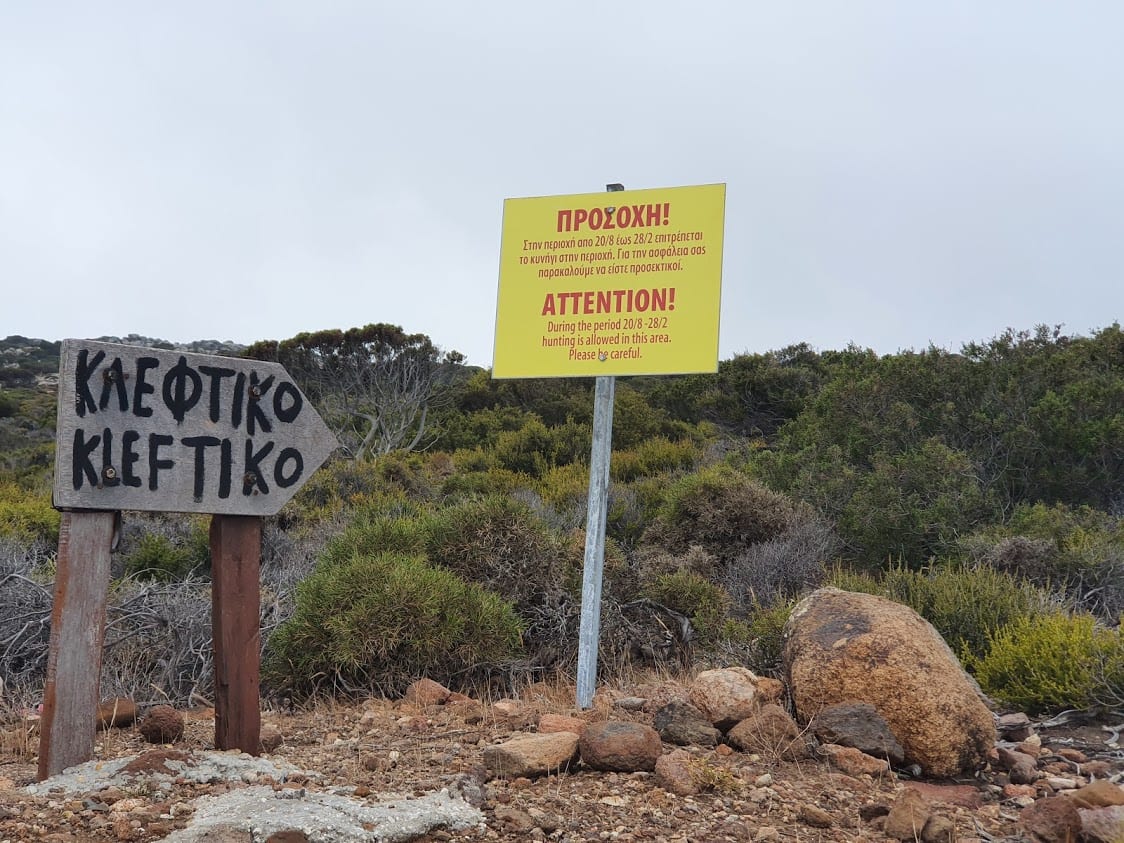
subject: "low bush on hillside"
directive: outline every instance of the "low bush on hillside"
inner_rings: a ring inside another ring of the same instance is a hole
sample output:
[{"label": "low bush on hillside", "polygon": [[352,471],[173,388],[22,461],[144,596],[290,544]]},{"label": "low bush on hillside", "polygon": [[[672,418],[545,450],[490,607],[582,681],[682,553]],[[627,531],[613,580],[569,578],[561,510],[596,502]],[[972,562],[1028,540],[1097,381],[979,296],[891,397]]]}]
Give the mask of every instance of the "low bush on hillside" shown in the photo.
[{"label": "low bush on hillside", "polygon": [[411,681],[422,676],[459,686],[484,676],[519,653],[522,625],[511,604],[476,584],[466,582],[452,572],[430,565],[422,556],[390,551],[357,554],[317,569],[298,589],[295,614],[271,635],[263,664],[263,679],[275,689],[304,695],[324,691],[348,694],[369,693],[400,694]]},{"label": "low bush on hillside", "polygon": [[1055,612],[1044,616],[1018,618],[991,635],[987,654],[969,663],[983,690],[1009,706],[1032,713],[1064,709],[1115,709],[1124,704],[1124,639],[1119,628],[1109,629],[1101,626],[1091,614]]},{"label": "low bush on hillside", "polygon": [[962,543],[966,554],[979,563],[1023,577],[1043,587],[1061,590],[1079,608],[1089,611],[1105,622],[1114,622],[1124,611],[1124,520],[1085,506],[1072,508],[1061,504],[1050,506],[1040,504],[1018,506],[1005,524],[975,534]]},{"label": "low bush on hillside", "polygon": [[899,564],[889,568],[879,576],[836,568],[827,583],[843,590],[875,594],[909,606],[933,625],[953,650],[965,659],[980,658],[988,652],[993,634],[1014,622],[1039,617],[1046,613],[1056,601],[1051,596],[1024,580],[987,568],[972,568],[957,564],[935,565],[923,570],[914,570]]}]

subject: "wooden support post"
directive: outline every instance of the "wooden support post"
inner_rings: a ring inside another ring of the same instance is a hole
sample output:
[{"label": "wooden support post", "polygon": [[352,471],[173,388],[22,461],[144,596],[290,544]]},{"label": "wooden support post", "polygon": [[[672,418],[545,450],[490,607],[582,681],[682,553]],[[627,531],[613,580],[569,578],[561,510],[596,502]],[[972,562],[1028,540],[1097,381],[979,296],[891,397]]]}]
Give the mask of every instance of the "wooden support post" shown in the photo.
[{"label": "wooden support post", "polygon": [[96,722],[114,520],[114,513],[106,511],[62,512],[60,528],[46,680],[43,705],[37,776],[41,781],[92,758]]},{"label": "wooden support post", "polygon": [[254,516],[214,515],[211,522],[210,543],[212,562],[212,619],[215,684],[215,745],[217,749],[239,749],[255,757],[260,751],[260,588],[259,581],[262,527],[262,518]]}]

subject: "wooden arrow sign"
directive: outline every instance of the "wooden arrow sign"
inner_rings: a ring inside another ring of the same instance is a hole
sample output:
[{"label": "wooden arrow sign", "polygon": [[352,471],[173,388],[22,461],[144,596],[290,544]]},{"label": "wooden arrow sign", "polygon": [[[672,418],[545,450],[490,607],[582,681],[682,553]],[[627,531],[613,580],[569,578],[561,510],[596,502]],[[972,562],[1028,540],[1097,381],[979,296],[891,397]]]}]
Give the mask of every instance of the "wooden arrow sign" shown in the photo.
[{"label": "wooden arrow sign", "polygon": [[335,437],[281,365],[254,360],[187,353],[70,339],[63,341],[60,365],[54,505],[63,509],[132,510],[267,516],[276,513],[338,446]]}]

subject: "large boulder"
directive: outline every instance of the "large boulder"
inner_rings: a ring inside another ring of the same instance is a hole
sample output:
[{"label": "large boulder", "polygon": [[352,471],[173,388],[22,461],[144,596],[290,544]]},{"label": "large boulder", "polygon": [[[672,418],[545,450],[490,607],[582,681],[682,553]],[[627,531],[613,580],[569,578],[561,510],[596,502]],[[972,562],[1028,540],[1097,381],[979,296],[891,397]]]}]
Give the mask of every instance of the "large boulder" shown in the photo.
[{"label": "large boulder", "polygon": [[876,596],[825,588],[808,595],[793,611],[785,627],[782,656],[798,718],[807,723],[828,706],[846,702],[865,702],[873,705],[904,749],[907,762],[917,763],[928,776],[945,777],[977,768],[997,739],[994,719],[973,682],[936,630],[909,607]]}]

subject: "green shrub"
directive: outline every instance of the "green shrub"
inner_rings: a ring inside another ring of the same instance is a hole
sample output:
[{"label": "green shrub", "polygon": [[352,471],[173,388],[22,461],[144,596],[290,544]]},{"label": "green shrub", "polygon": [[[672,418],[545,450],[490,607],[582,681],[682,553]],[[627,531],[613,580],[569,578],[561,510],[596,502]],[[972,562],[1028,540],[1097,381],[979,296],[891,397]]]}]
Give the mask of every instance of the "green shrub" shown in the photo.
[{"label": "green shrub", "polygon": [[14,483],[0,481],[0,536],[26,542],[38,540],[48,544],[57,544],[60,516],[52,506],[49,494],[39,494],[26,489]]},{"label": "green shrub", "polygon": [[519,651],[522,626],[510,603],[448,571],[428,565],[422,556],[387,552],[352,556],[316,570],[298,589],[295,613],[270,636],[263,665],[263,679],[272,686],[306,694],[321,691],[398,694],[413,680],[421,676],[456,685],[478,678],[490,668],[514,657]]},{"label": "green shrub", "polygon": [[570,509],[577,506],[584,511],[588,500],[590,471],[589,466],[579,463],[571,463],[566,465],[555,467],[546,472],[539,482],[533,486],[543,501],[558,509]]},{"label": "green shrub", "polygon": [[356,555],[392,553],[404,555],[423,554],[429,538],[426,517],[430,511],[417,505],[410,505],[396,510],[373,509],[360,511],[349,523],[342,533],[330,540],[320,556],[320,568],[330,568],[349,563]]},{"label": "green shrub", "polygon": [[698,574],[688,570],[680,570],[658,576],[654,581],[642,589],[642,594],[675,611],[690,618],[699,642],[704,645],[714,642],[720,635],[723,624],[727,618],[731,602],[730,597],[721,587]]},{"label": "green shrub", "polygon": [[982,656],[989,650],[991,636],[1004,627],[1016,621],[1035,618],[1044,614],[1053,602],[1050,596],[1026,581],[986,567],[973,568],[951,563],[915,571],[903,565],[891,566],[880,577],[837,569],[829,576],[829,584],[844,590],[875,594],[909,606],[933,625],[953,650],[968,660]]},{"label": "green shrub", "polygon": [[721,559],[729,559],[752,544],[776,537],[790,524],[796,512],[796,505],[785,496],[769,490],[746,475],[723,466],[714,466],[680,478],[672,484],[651,535],[644,538],[665,546],[675,552],[685,551],[689,546],[698,544]]},{"label": "green shrub", "polygon": [[626,482],[651,475],[691,469],[697,464],[701,456],[699,449],[690,439],[683,439],[673,442],[663,437],[657,437],[640,442],[631,450],[613,451],[610,468],[612,478],[619,482]]},{"label": "green shrub", "polygon": [[750,657],[748,666],[756,672],[777,677],[782,673],[782,663],[783,631],[795,602],[791,600],[782,600],[767,606],[759,604],[751,612],[747,625]]},{"label": "green shrub", "polygon": [[531,482],[531,477],[497,466],[480,470],[462,469],[446,477],[442,484],[441,491],[443,495],[453,497],[485,496],[495,494],[509,494],[516,489]]},{"label": "green shrub", "polygon": [[1017,506],[1006,524],[975,534],[961,543],[964,552],[975,561],[1026,578],[1040,586],[1061,589],[1079,608],[1092,612],[1105,622],[1112,622],[1124,612],[1124,520],[1085,506],[1073,508],[1060,504],[1049,506],[1041,504]]},{"label": "green shrub", "polygon": [[209,547],[199,541],[197,532],[196,537],[180,544],[162,533],[149,532],[139,536],[124,559],[124,572],[126,576],[163,582],[180,581],[194,570],[206,564],[209,557]]},{"label": "green shrub", "polygon": [[562,543],[528,504],[504,495],[491,495],[483,498],[469,499],[437,511],[429,522],[426,548],[430,561],[508,597],[520,608],[536,604],[541,595],[557,589],[569,570],[580,563],[581,557],[562,553]]},{"label": "green shrub", "polygon": [[990,639],[990,648],[985,656],[970,663],[976,677],[984,691],[1010,706],[1032,713],[1069,708],[1081,709],[1118,707],[1124,699],[1124,640],[1119,629],[1104,629],[1089,613],[1071,614],[1056,612],[1044,616],[1019,618],[996,632]]}]

